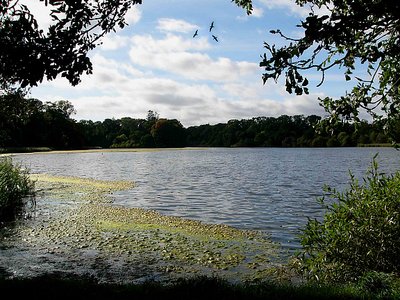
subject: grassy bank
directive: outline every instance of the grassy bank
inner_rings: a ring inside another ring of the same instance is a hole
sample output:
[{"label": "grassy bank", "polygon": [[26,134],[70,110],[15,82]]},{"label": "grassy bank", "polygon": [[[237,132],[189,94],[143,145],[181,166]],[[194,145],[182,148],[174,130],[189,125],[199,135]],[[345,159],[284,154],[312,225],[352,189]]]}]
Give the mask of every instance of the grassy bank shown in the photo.
[{"label": "grassy bank", "polygon": [[55,299],[59,298],[68,299],[172,299],[227,299],[231,300],[236,299],[374,299],[373,295],[369,295],[361,291],[354,286],[332,286],[302,285],[298,286],[287,284],[268,283],[250,284],[231,284],[226,281],[215,278],[200,277],[192,279],[180,280],[170,284],[162,284],[155,282],[147,282],[140,284],[127,284],[123,285],[111,284],[99,284],[89,279],[63,279],[48,276],[34,279],[12,280],[0,280],[0,289],[4,295],[11,295],[16,298],[22,297],[32,299]]}]

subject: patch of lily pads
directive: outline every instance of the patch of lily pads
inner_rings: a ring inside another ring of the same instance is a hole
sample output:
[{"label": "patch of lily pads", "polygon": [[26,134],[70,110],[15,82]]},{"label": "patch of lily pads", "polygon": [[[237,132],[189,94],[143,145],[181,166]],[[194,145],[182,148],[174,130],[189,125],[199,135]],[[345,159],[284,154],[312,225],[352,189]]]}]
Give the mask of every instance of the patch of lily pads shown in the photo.
[{"label": "patch of lily pads", "polygon": [[46,218],[38,217],[36,222],[32,222],[21,231],[21,237],[28,246],[44,249],[49,253],[80,260],[84,265],[86,256],[95,256],[96,260],[103,269],[99,268],[96,277],[100,278],[106,261],[110,265],[114,264],[113,268],[120,266],[121,273],[115,281],[132,281],[127,274],[133,274],[136,268],[149,278],[160,280],[167,280],[195,275],[219,276],[234,281],[240,281],[256,279],[265,279],[273,274],[277,263],[278,246],[272,242],[262,232],[243,230],[220,224],[210,224],[178,217],[167,216],[152,210],[119,206],[113,203],[112,193],[123,190],[134,188],[134,183],[127,181],[107,181],[70,177],[53,176],[40,174],[31,176],[36,183],[38,207],[43,201],[39,214],[46,215]]}]

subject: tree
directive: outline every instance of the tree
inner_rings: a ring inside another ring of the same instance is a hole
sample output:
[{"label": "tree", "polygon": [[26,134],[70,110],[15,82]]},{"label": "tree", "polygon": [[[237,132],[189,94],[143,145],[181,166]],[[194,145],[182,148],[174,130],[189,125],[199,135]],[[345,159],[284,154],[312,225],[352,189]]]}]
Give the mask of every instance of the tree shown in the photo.
[{"label": "tree", "polygon": [[150,110],[149,109],[146,120],[149,122],[154,122],[154,123],[159,120],[159,114],[157,112]]},{"label": "tree", "polygon": [[[356,85],[352,90],[336,100],[328,97],[320,100],[322,105],[330,115],[329,123],[335,123],[343,119],[359,122],[359,113],[363,110],[367,111],[373,118],[386,120],[385,127],[389,132],[398,122],[400,115],[400,2],[383,0],[295,0],[300,7],[309,4],[313,7],[321,8],[324,13],[320,13],[312,9],[307,17],[298,26],[304,30],[304,37],[297,39],[288,37],[280,30],[272,30],[271,33],[278,35],[287,41],[288,45],[278,48],[274,45],[265,42],[266,51],[259,65],[265,69],[263,76],[264,83],[271,79],[276,81],[284,73],[286,88],[287,92],[299,95],[309,93],[308,80],[303,73],[309,70],[318,70],[321,74],[321,80],[320,85],[324,82],[326,73],[331,69],[338,67],[344,69],[344,79],[348,81],[355,79]],[[365,66],[366,72],[363,78],[352,76],[356,68],[363,69]],[[382,108],[381,115],[377,109]]]},{"label": "tree", "polygon": [[174,119],[170,120],[164,119],[158,119],[151,129],[151,134],[154,140],[156,147],[184,147],[186,143],[186,133],[184,128],[178,120]]},{"label": "tree", "polygon": [[45,4],[51,6],[51,15],[53,23],[46,32],[39,28],[35,17],[26,6],[19,4],[17,0],[0,0],[0,90],[8,91],[16,86],[24,87],[36,85],[45,78],[51,80],[60,75],[65,78],[73,85],[79,84],[82,73],[92,73],[92,65],[88,56],[88,52],[96,47],[103,36],[118,27],[122,28],[126,25],[125,14],[134,4],[141,4],[142,0],[118,0],[114,1],[104,0],[51,0]]},{"label": "tree", "polygon": [[44,103],[38,99],[26,98],[17,92],[16,94],[0,95],[0,147],[34,147],[41,146],[59,148],[79,148],[83,146],[82,135],[75,123],[76,122],[69,117],[76,111],[69,101],[48,102]]}]

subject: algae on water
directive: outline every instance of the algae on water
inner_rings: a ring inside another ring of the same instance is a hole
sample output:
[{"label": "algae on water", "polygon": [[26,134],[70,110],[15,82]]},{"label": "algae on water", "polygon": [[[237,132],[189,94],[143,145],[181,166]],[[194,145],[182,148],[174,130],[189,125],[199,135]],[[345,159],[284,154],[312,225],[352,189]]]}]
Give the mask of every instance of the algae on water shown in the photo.
[{"label": "algae on water", "polygon": [[[112,278],[102,279],[108,281],[131,281],[129,274],[140,273],[140,278],[149,278],[159,280],[167,280],[194,275],[218,276],[236,281],[252,279],[270,275],[274,267],[274,258],[277,254],[277,246],[261,233],[256,231],[243,230],[220,224],[210,224],[178,217],[166,216],[155,211],[138,208],[127,208],[113,204],[112,193],[117,191],[134,188],[134,183],[126,181],[108,181],[71,177],[38,174],[31,177],[36,181],[39,197],[38,202],[46,203],[43,209],[47,217],[39,222],[33,222],[22,231],[22,237],[29,247],[44,249],[48,253],[78,261],[85,266],[87,257],[95,258],[96,263],[87,264],[88,273],[101,280],[105,270],[104,265],[112,266],[115,271]],[[96,264],[104,268],[96,268]]]}]

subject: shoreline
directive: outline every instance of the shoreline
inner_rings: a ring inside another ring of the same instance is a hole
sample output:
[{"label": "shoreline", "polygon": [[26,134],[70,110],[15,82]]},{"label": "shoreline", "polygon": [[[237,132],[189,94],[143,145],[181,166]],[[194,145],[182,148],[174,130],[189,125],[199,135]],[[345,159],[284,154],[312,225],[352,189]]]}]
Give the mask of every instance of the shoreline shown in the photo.
[{"label": "shoreline", "polygon": [[104,148],[98,149],[100,148],[87,149],[65,150],[53,150],[49,148],[44,149],[40,150],[34,150],[34,148],[22,149],[20,151],[10,152],[5,152],[0,151],[0,157],[27,154],[63,154],[86,153],[98,153],[121,152],[151,152],[174,151],[181,151],[202,150],[206,150],[210,148],[204,147],[183,147],[181,148]]},{"label": "shoreline", "polygon": [[[54,150],[50,148],[46,147],[34,147],[4,148],[0,148],[0,157],[5,156],[9,156],[23,154],[54,154],[81,153],[122,152],[150,152],[173,151],[200,150],[207,150],[215,147],[207,147],[199,146],[199,147],[155,148],[97,148],[83,149],[61,150]],[[327,149],[334,148],[393,148],[393,144],[387,143],[385,144],[358,144],[357,146],[347,147],[323,147]],[[281,149],[317,149],[321,147],[220,147],[215,148],[238,149],[261,149],[266,148]]]}]

